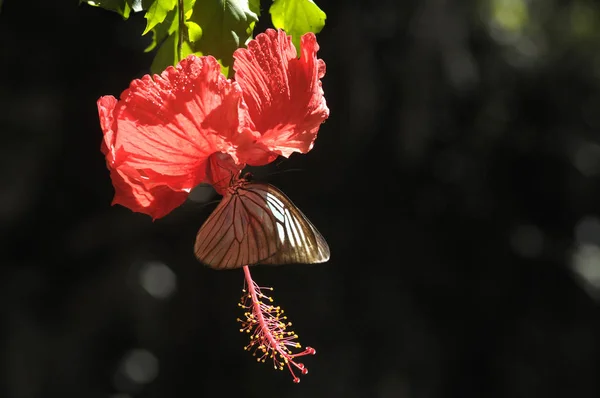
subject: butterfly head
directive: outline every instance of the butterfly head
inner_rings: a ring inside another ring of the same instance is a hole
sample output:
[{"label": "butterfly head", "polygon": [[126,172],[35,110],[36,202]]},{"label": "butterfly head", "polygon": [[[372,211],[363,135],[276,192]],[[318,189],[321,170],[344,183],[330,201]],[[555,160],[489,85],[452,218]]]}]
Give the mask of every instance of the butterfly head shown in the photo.
[{"label": "butterfly head", "polygon": [[246,172],[241,178],[240,178],[238,173],[238,176],[233,176],[230,182],[230,184],[228,190],[230,194],[234,194],[239,188],[243,187],[253,179],[253,175],[249,172]]},{"label": "butterfly head", "polygon": [[253,180],[253,174],[251,172],[247,172],[243,175],[242,179],[249,182]]}]

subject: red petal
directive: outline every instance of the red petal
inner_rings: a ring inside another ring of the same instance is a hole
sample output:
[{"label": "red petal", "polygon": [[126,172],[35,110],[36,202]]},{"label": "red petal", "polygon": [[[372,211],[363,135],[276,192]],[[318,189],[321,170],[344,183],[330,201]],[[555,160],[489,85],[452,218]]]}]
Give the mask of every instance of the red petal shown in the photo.
[{"label": "red petal", "polygon": [[238,108],[241,102],[241,90],[237,83],[229,81],[221,74],[219,65],[213,57],[188,56],[175,67],[168,67],[160,76],[156,75],[152,78],[148,75],[132,82],[129,88],[122,93],[120,102],[110,96],[99,98],[98,105],[101,126],[105,137],[101,148],[106,157],[116,190],[115,202],[151,215],[156,218],[161,217],[183,202],[188,192],[206,178],[207,161],[210,155],[216,152],[230,153],[235,158],[236,151],[233,143],[239,136],[238,129],[239,123]]},{"label": "red petal", "polygon": [[166,215],[185,201],[188,195],[188,192],[176,192],[165,186],[158,186],[149,190],[141,183],[139,179],[134,178],[136,171],[125,166],[123,168],[117,169],[111,169],[111,179],[115,188],[115,196],[112,204],[120,204],[134,211],[150,215],[154,219],[160,218]]},{"label": "red petal", "polygon": [[296,59],[296,52],[290,38],[281,30],[277,31],[270,29],[250,42],[247,49],[238,49],[234,54],[234,66],[236,80],[242,88],[247,109],[241,109],[245,127],[256,132],[258,148],[240,147],[238,153],[240,160],[253,165],[265,164],[277,154],[288,157],[293,152],[306,153],[311,149],[320,126],[329,115],[320,80],[325,74],[325,63],[315,56],[319,48],[314,34],[308,33],[301,38],[301,57]]},{"label": "red petal", "polygon": [[111,164],[114,162],[114,142],[115,134],[114,132],[116,128],[113,112],[118,100],[112,96],[103,96],[97,102],[100,122],[104,133],[104,138],[101,145],[101,150]]},{"label": "red petal", "polygon": [[155,75],[154,80],[148,75],[132,82],[130,88],[123,93],[115,111],[118,127],[115,139],[115,150],[123,149],[127,156],[127,163],[137,169],[147,169],[156,177],[145,185],[167,185],[176,190],[189,190],[204,179],[204,171],[203,164],[212,153],[219,151],[233,151],[230,139],[236,133],[238,125],[238,106],[240,99],[240,89],[221,74],[219,65],[213,57],[199,57],[191,56],[182,61],[176,68],[170,67],[159,76]]}]

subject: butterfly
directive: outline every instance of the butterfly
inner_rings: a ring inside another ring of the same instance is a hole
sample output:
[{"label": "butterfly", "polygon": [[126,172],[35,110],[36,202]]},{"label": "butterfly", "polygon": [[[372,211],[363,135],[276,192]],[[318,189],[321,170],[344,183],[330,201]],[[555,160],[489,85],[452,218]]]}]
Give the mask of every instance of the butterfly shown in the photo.
[{"label": "butterfly", "polygon": [[300,263],[309,264],[327,262],[330,257],[330,250],[324,238],[316,228],[282,191],[270,184],[251,181],[251,176],[248,172],[244,177],[233,181],[228,188],[221,201],[198,231],[194,248],[197,259],[215,269],[229,269],[240,268],[245,265],[266,264],[283,264]]}]

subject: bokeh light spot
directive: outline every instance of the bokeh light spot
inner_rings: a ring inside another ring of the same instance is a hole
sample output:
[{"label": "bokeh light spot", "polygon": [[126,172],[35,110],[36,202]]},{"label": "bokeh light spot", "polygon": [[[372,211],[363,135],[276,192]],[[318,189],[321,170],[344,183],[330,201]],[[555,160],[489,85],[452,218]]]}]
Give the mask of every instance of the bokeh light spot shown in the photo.
[{"label": "bokeh light spot", "polygon": [[165,299],[172,295],[175,291],[177,286],[177,278],[173,271],[169,267],[162,263],[158,262],[149,262],[144,265],[140,271],[140,283],[145,290],[152,296],[158,299]]},{"label": "bokeh light spot", "polygon": [[600,246],[593,244],[586,243],[577,245],[571,259],[571,266],[573,271],[578,277],[582,284],[583,289],[593,298],[597,300],[600,299]]},{"label": "bokeh light spot", "polygon": [[493,0],[492,5],[492,16],[495,23],[505,30],[513,32],[520,32],[529,19],[527,4],[522,0]]},{"label": "bokeh light spot", "polygon": [[158,359],[149,351],[142,349],[137,349],[129,352],[123,360],[123,372],[130,380],[138,384],[145,384],[149,383],[155,379],[158,373]]}]

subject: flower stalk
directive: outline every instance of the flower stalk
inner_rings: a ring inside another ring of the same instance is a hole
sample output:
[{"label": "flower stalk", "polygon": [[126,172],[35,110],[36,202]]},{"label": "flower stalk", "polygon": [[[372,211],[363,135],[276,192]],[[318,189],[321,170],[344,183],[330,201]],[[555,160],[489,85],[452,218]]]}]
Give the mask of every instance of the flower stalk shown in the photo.
[{"label": "flower stalk", "polygon": [[187,27],[185,24],[185,19],[184,0],[178,0],[177,14],[178,12],[179,34],[177,44],[177,62],[180,62],[184,58],[182,49],[183,47],[183,41],[188,38],[185,37],[188,36],[184,33],[187,31]]},{"label": "flower stalk", "polygon": [[301,349],[301,344],[297,342],[298,334],[288,329],[292,324],[279,306],[275,306],[271,297],[264,294],[263,290],[274,290],[269,287],[259,287],[253,280],[248,266],[244,266],[245,285],[239,306],[245,309],[244,319],[238,319],[242,326],[240,331],[250,334],[250,343],[243,348],[248,351],[252,351],[258,362],[264,362],[271,357],[275,369],[282,370],[287,366],[293,378],[294,383],[300,383],[300,378],[296,376],[295,369],[303,375],[308,374],[308,370],[303,363],[295,361],[299,357],[316,354],[316,350],[311,347],[307,347],[302,351],[295,353],[290,349]]}]

